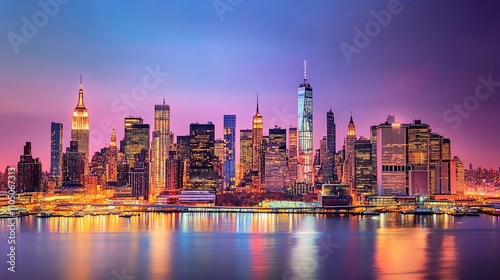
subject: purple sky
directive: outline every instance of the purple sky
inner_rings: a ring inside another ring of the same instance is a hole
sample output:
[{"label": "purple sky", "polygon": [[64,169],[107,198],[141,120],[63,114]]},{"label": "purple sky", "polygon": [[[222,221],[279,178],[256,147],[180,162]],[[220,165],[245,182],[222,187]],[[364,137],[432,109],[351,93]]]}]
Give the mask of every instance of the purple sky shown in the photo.
[{"label": "purple sky", "polygon": [[[484,86],[478,90],[481,101],[473,95],[479,83],[478,76],[500,82],[500,31],[499,4],[494,1],[387,1],[244,1],[219,16],[211,0],[191,2],[178,0],[141,3],[133,1],[71,1],[63,5],[20,44],[10,42],[23,36],[24,16],[30,23],[37,14],[37,21],[43,21],[43,8],[34,1],[0,1],[0,108],[0,167],[17,164],[25,142],[31,140],[34,156],[42,160],[44,171],[49,168],[50,146],[50,121],[62,122],[64,126],[64,148],[69,145],[72,112],[77,103],[79,75],[83,75],[86,106],[91,119],[92,153],[109,142],[110,127],[116,127],[118,140],[123,137],[123,118],[127,115],[142,116],[146,123],[153,124],[153,107],[165,98],[171,109],[172,129],[175,135],[188,134],[190,123],[213,121],[216,125],[216,137],[221,139],[223,114],[237,114],[237,130],[251,128],[252,117],[255,112],[255,94],[259,92],[261,112],[264,118],[265,131],[276,124],[283,127],[296,126],[297,102],[297,88],[303,77],[303,59],[308,61],[308,80],[314,89],[314,144],[317,149],[321,138],[326,132],[326,113],[330,108],[334,111],[337,125],[337,147],[341,148],[351,110],[359,135],[368,136],[370,126],[384,121],[389,113],[404,123],[418,118],[452,140],[452,155],[457,155],[467,164],[497,169],[500,165],[499,122],[500,87],[491,86],[492,93]],[[339,45],[343,42],[355,46],[356,26],[363,30],[374,18],[370,11],[388,10],[388,2],[394,14],[370,39],[369,45],[359,47],[347,60]],[[127,105],[121,101],[122,96],[130,96],[134,88],[141,85],[149,70],[157,68],[168,75],[149,91],[143,100]],[[469,110],[462,116],[454,112],[454,105],[466,102]],[[101,126],[109,120],[110,125]]]}]

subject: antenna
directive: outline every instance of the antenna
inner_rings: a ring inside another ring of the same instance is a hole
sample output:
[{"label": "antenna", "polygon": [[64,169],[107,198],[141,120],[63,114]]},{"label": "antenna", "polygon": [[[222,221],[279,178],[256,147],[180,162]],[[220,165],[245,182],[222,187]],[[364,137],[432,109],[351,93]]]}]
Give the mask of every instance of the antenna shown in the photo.
[{"label": "antenna", "polygon": [[307,62],[308,61],[304,60],[304,81],[306,81],[307,73]]},{"label": "antenna", "polygon": [[257,94],[257,104],[256,113],[259,113],[259,109],[258,96],[258,91]]}]

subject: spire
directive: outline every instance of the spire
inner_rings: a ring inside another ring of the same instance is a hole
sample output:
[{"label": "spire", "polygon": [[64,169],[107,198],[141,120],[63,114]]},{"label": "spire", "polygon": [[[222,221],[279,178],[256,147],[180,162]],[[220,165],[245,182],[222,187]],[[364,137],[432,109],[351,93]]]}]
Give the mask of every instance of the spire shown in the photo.
[{"label": "spire", "polygon": [[356,132],[355,127],[352,116],[352,110],[351,113],[349,124],[348,127],[348,131],[347,135],[350,136],[354,136],[354,137],[356,136]]},{"label": "spire", "polygon": [[308,61],[304,60],[304,82],[306,82],[307,78],[307,62]]},{"label": "spire", "polygon": [[112,148],[116,148],[116,133],[114,127],[112,130],[111,136],[110,147]]},{"label": "spire", "polygon": [[256,111],[257,115],[259,112],[259,108],[258,95],[258,91],[257,93],[257,104]]},{"label": "spire", "polygon": [[85,108],[83,98],[83,90],[82,75],[80,75],[80,82],[79,97],[78,101],[77,108]]},{"label": "spire", "polygon": [[163,105],[165,105],[165,98],[163,98]]}]

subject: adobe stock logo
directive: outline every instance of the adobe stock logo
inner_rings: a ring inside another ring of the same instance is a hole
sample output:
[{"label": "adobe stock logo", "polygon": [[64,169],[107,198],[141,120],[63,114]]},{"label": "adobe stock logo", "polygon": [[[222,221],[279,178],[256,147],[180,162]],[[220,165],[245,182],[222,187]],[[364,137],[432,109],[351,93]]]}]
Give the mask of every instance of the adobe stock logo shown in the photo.
[{"label": "adobe stock logo", "polygon": [[30,21],[27,17],[22,17],[21,20],[23,24],[20,31],[20,35],[13,32],[8,32],[7,36],[12,48],[16,54],[19,53],[19,46],[22,44],[26,44],[38,34],[39,29],[47,25],[49,21],[49,17],[52,18],[58,14],[60,10],[60,5],[66,5],[70,0],[39,0],[38,3],[42,10],[35,12],[32,16]]},{"label": "adobe stock logo", "polygon": [[443,114],[443,120],[448,123],[454,123],[452,127],[455,130],[459,128],[462,124],[463,119],[468,119],[471,115],[471,113],[477,111],[480,105],[480,101],[485,101],[491,97],[491,93],[495,93],[495,88],[500,87],[500,82],[493,81],[492,74],[489,74],[487,80],[482,76],[478,76],[478,80],[479,82],[475,89],[473,96],[472,94],[466,97],[461,104],[454,103],[451,109],[446,110]]},{"label": "adobe stock logo", "polygon": [[403,8],[398,0],[390,0],[387,4],[387,9],[383,9],[378,12],[373,11],[375,10],[370,11],[370,15],[375,19],[370,21],[365,24],[364,31],[360,28],[356,26],[354,29],[355,33],[354,38],[354,46],[345,42],[341,42],[339,46],[347,62],[350,64],[352,60],[351,57],[354,54],[360,54],[362,49],[367,47],[371,42],[371,40],[379,35],[383,27],[387,27],[391,21],[392,15],[396,15],[402,12]]}]

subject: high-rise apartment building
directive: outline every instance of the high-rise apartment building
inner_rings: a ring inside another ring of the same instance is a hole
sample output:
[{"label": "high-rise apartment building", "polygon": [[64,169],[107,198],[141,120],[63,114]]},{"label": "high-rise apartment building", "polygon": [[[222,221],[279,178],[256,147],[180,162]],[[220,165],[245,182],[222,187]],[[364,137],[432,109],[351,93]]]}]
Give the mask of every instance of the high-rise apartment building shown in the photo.
[{"label": "high-rise apartment building", "polygon": [[51,180],[55,182],[56,188],[60,188],[62,185],[62,167],[63,145],[63,124],[59,123],[51,122],[51,151],[50,172]]},{"label": "high-rise apartment building", "polygon": [[23,155],[20,156],[20,160],[17,166],[17,181],[16,192],[37,192],[42,191],[42,165],[38,158],[33,158],[31,151],[31,142],[26,142]]},{"label": "high-rise apartment building", "polygon": [[236,153],[235,149],[236,141],[236,115],[224,115],[223,120],[223,124],[224,128],[223,132],[224,136],[224,156],[223,160],[224,168],[224,174],[225,186],[228,188],[234,188],[236,179]]}]

